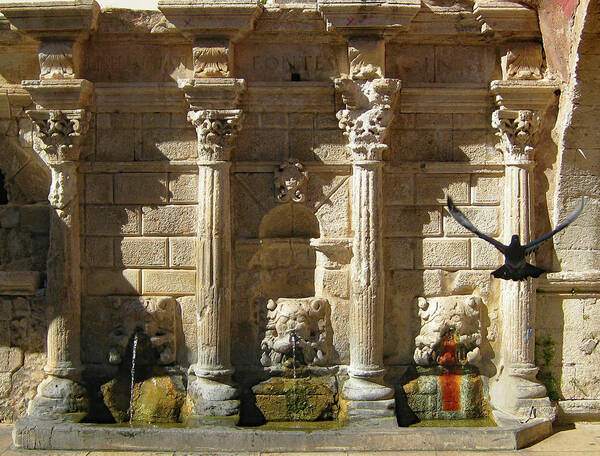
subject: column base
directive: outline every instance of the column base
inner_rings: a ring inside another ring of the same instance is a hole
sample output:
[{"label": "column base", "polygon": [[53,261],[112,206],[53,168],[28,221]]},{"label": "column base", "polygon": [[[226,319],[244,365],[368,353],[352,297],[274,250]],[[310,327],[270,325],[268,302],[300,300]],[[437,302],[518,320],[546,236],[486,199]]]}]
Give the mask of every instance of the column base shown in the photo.
[{"label": "column base", "polygon": [[239,411],[240,402],[238,398],[239,394],[239,389],[229,383],[231,383],[230,378],[222,377],[217,380],[194,376],[190,376],[188,382],[188,392],[194,404],[194,414],[198,417],[224,417],[237,415]]},{"label": "column base", "polygon": [[37,389],[37,393],[33,400],[29,403],[27,412],[29,416],[44,419],[63,421],[79,422],[84,418],[87,413],[88,407],[88,402],[85,388],[79,383],[67,378],[56,377],[49,374],[40,384]]},{"label": "column base", "polygon": [[537,381],[536,376],[538,368],[534,366],[524,365],[526,366],[515,366],[505,369],[498,380],[490,386],[491,403],[494,408],[514,416],[521,420],[530,420],[536,418],[542,418],[548,420],[552,420],[556,419],[557,413],[556,405],[555,407],[547,396],[546,387]]},{"label": "column base", "polygon": [[346,400],[347,408],[347,417],[351,420],[357,419],[395,417],[395,409],[394,390],[391,388],[378,382],[379,378],[377,377],[367,379],[363,378],[350,377],[344,384],[342,391],[342,398]]}]

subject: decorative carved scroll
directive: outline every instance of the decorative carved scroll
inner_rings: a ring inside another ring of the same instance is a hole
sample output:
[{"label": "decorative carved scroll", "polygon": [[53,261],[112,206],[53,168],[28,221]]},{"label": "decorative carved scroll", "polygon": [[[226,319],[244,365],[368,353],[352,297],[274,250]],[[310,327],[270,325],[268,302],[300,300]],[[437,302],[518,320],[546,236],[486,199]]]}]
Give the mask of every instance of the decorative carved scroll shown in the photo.
[{"label": "decorative carved scroll", "polygon": [[524,43],[511,47],[502,58],[503,79],[508,80],[538,80],[543,78],[542,72],[543,60],[541,46],[536,43]]},{"label": "decorative carved scroll", "polygon": [[156,354],[159,364],[166,365],[174,363],[176,354],[175,316],[176,300],[170,297],[153,297],[151,298],[133,298],[129,300],[125,300],[120,304],[116,303],[112,317],[114,326],[109,335],[111,346],[108,356],[109,364],[117,364],[121,363],[130,339],[139,330],[147,335]]},{"label": "decorative carved scroll", "polygon": [[263,366],[281,367],[283,362],[292,358],[292,333],[296,338],[296,356],[306,365],[324,366],[328,362],[332,348],[332,336],[330,332],[330,306],[327,299],[311,297],[309,298],[280,298],[276,300],[269,300],[267,306],[268,311],[267,316],[266,332],[261,344],[262,353],[261,362]]},{"label": "decorative carved scroll", "polygon": [[291,202],[301,203],[305,201],[306,197],[306,189],[308,181],[308,174],[305,170],[304,165],[298,160],[293,158],[289,158],[279,165],[279,168],[275,171],[274,180],[277,201],[282,203]]},{"label": "decorative carved scroll", "polygon": [[213,47],[195,47],[193,50],[193,54],[194,76],[199,78],[230,77],[229,64],[229,48],[226,46],[215,46]]},{"label": "decorative carved scroll", "polygon": [[40,68],[40,79],[75,79],[73,51],[74,43],[67,41],[57,41],[55,42],[44,42],[40,44],[39,49],[38,56]]},{"label": "decorative carved scroll", "polygon": [[380,58],[380,54],[383,55],[384,48],[379,41],[373,41],[361,40],[355,42],[355,45],[350,44],[348,48],[348,56],[350,64],[350,75],[353,80],[367,80],[379,78],[383,78],[383,72],[381,66],[376,63]]},{"label": "decorative carved scroll", "polygon": [[414,360],[418,365],[429,366],[437,364],[443,348],[442,346],[446,336],[453,335],[458,346],[458,357],[461,364],[474,364],[481,358],[480,347],[482,340],[480,314],[479,310],[482,303],[481,298],[473,296],[450,296],[452,297],[418,298],[419,315],[421,320],[421,327],[419,335],[415,338],[415,345]]}]

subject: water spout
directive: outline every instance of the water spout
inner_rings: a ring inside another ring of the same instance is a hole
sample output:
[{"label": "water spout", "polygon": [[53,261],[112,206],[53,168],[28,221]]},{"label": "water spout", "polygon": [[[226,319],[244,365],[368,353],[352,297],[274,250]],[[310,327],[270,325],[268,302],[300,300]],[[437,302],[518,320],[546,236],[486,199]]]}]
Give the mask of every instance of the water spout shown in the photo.
[{"label": "water spout", "polygon": [[131,374],[130,395],[129,418],[129,424],[132,425],[134,410],[133,397],[135,378],[135,373],[136,359],[138,339],[138,332],[136,331],[133,342],[132,355]]},{"label": "water spout", "polygon": [[298,339],[298,337],[295,330],[293,328],[290,332],[290,341],[292,345],[292,360],[293,374],[293,378],[295,379],[297,378],[296,369],[296,346]]}]

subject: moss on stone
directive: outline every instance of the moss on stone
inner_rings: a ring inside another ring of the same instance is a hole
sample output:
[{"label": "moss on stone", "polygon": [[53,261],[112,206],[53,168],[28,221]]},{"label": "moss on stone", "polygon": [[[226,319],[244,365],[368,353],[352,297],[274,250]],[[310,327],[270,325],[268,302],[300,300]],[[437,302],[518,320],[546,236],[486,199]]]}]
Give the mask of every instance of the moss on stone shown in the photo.
[{"label": "moss on stone", "polygon": [[335,382],[331,379],[315,378],[306,378],[294,379],[275,377],[257,385],[252,389],[256,396],[256,405],[267,421],[312,421],[332,419],[337,415],[336,392]]}]

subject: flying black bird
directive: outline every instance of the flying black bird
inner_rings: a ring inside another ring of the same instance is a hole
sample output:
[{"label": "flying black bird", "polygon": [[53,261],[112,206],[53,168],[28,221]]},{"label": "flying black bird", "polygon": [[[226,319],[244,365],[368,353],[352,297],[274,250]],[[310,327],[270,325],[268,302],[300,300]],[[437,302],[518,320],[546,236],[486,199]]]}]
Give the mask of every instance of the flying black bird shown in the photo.
[{"label": "flying black bird", "polygon": [[448,209],[453,218],[461,225],[479,237],[490,243],[500,251],[505,256],[505,264],[491,273],[494,277],[507,280],[512,280],[517,281],[524,280],[528,277],[538,277],[545,271],[526,262],[525,258],[536,250],[542,242],[547,240],[573,222],[580,214],[583,208],[583,197],[579,206],[560,224],[551,232],[539,238],[524,245],[521,245],[519,235],[513,235],[508,246],[480,232],[454,204],[451,198],[447,195],[447,203]]}]

